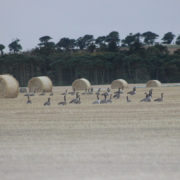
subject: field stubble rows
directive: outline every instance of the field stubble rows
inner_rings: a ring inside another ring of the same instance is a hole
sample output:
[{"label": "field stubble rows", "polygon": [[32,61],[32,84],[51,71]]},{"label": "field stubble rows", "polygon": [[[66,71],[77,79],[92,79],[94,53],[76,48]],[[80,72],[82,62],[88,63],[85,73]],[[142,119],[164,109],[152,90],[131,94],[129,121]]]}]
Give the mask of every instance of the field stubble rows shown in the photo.
[{"label": "field stubble rows", "polygon": [[[92,105],[92,102],[96,99],[95,95],[87,95],[81,96],[82,104],[76,105],[59,106],[56,104],[64,99],[61,93],[68,87],[55,87],[52,99],[52,104],[49,108],[42,105],[47,99],[48,95],[42,97],[38,96],[32,97],[32,105],[26,105],[26,98],[21,94],[17,99],[1,99],[0,120],[0,175],[4,180],[8,179],[27,179],[74,179],[99,179],[97,180],[106,179],[110,180],[125,179],[180,179],[180,87],[165,87],[154,89],[153,98],[160,97],[160,93],[164,91],[164,102],[158,103],[155,102],[145,103],[138,102],[144,97],[145,88],[137,88],[137,95],[130,96],[132,103],[126,103],[126,94],[123,94],[120,100],[113,100],[113,104]],[[69,95],[68,101],[73,97]]]}]

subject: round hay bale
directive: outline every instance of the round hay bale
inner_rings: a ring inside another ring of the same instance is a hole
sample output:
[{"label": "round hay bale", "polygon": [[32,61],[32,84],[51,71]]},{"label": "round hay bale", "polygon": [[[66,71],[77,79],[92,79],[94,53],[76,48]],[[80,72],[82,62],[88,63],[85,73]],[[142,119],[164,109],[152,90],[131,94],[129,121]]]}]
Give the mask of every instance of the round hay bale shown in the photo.
[{"label": "round hay bale", "polygon": [[8,74],[4,74],[6,75],[0,75],[0,97],[3,98],[16,98],[18,96],[19,90],[19,84],[17,80],[12,76]]},{"label": "round hay bale", "polygon": [[161,83],[159,80],[149,80],[146,85],[146,87],[161,87],[162,84]]},{"label": "round hay bale", "polygon": [[90,88],[91,86],[90,82],[86,79],[82,78],[78,79],[76,79],[72,84],[72,88],[76,90],[85,90]]},{"label": "round hay bale", "polygon": [[128,83],[123,79],[119,79],[112,81],[111,86],[112,89],[116,89],[120,88],[123,89],[128,87]]},{"label": "round hay bale", "polygon": [[41,76],[37,77],[33,77],[33,78],[29,80],[28,84],[29,92],[36,92],[34,91],[39,92],[43,91],[46,92],[51,92],[52,90],[52,86],[53,88],[52,82],[49,77],[45,76]]}]

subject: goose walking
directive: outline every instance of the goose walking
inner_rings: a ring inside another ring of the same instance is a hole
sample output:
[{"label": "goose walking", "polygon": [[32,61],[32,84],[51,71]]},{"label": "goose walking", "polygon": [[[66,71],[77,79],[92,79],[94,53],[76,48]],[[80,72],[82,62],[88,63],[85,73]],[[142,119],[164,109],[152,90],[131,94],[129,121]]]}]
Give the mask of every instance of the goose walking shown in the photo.
[{"label": "goose walking", "polygon": [[165,94],[161,93],[161,97],[154,100],[156,102],[162,102],[163,100],[163,95]]},{"label": "goose walking", "polygon": [[50,104],[50,98],[49,96],[48,101],[47,100],[44,104],[44,106],[50,106],[51,102]]},{"label": "goose walking", "polygon": [[66,99],[66,95],[64,95],[64,101],[63,102],[59,102],[58,105],[66,105],[67,104]]}]

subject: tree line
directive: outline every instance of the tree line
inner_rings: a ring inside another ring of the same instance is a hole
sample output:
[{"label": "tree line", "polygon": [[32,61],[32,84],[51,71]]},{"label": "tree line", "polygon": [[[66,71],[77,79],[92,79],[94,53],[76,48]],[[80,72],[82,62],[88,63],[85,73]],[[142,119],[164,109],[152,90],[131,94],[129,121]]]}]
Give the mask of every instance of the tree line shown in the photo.
[{"label": "tree line", "polygon": [[[176,37],[172,32],[165,33],[160,42],[157,42],[159,35],[150,31],[142,33],[137,33],[133,34],[131,33],[123,39],[120,39],[120,35],[117,31],[113,31],[105,36],[100,36],[96,38],[92,35],[87,34],[76,39],[72,39],[67,37],[63,37],[55,44],[50,36],[43,36],[39,38],[39,42],[37,46],[29,51],[22,51],[22,46],[19,39],[14,40],[8,45],[9,51],[8,53],[4,53],[5,46],[0,43],[0,50],[1,54],[0,59],[0,74],[8,73],[14,75],[19,81],[21,86],[26,86],[28,81],[31,77],[45,75],[50,77],[55,85],[70,85],[74,79],[81,77],[87,78],[94,84],[102,84],[111,83],[112,80],[119,78],[125,78],[128,82],[137,83],[145,82],[150,79],[158,79],[163,82],[180,82],[180,47],[180,35]],[[175,42],[177,48],[173,54],[169,52],[169,47],[171,47],[172,42]]]}]

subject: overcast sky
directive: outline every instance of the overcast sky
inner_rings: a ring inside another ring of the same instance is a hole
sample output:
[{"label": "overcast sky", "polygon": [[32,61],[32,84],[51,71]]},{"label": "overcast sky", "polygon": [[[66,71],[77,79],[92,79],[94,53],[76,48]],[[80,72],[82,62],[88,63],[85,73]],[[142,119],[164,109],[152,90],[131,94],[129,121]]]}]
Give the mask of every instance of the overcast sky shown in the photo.
[{"label": "overcast sky", "polygon": [[121,39],[130,33],[144,32],[150,30],[162,36],[165,32],[171,31],[177,35],[180,34],[180,0],[0,0],[0,44],[4,44],[6,48],[11,41],[19,38],[24,50],[27,50],[33,48],[38,44],[38,40],[40,36],[48,35],[52,37],[54,42],[58,42],[60,38],[64,37],[77,38],[86,34],[91,34],[95,36],[105,35],[114,30],[119,32]]}]

